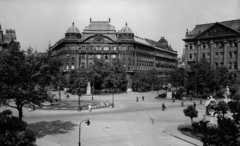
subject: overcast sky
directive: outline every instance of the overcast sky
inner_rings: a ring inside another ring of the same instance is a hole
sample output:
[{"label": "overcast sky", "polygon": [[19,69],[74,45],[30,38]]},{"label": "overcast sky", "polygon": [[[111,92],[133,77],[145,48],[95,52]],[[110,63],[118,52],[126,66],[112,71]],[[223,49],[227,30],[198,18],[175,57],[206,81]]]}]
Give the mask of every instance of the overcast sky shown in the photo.
[{"label": "overcast sky", "polygon": [[182,40],[185,37],[186,29],[192,30],[196,24],[201,24],[217,22],[240,19],[240,0],[20,0],[0,0],[0,22],[5,33],[6,29],[16,29],[17,40],[21,43],[21,48],[25,49],[31,46],[41,52],[46,50],[50,41],[52,46],[60,39],[64,37],[66,31],[72,24],[73,21],[81,33],[85,27],[90,24],[89,19],[92,18],[92,21],[107,21],[111,17],[111,24],[115,27],[117,31],[124,27],[126,22],[133,31],[135,35],[157,41],[163,36],[166,38],[171,45],[173,49],[178,51],[178,56],[182,55],[184,44]]}]

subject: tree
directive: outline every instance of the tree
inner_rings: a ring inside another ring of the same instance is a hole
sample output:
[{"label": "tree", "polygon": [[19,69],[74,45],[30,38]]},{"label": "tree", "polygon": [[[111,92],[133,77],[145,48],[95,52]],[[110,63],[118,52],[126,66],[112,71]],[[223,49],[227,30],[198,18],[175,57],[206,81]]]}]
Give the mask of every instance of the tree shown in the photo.
[{"label": "tree", "polygon": [[36,146],[34,143],[36,142],[36,138],[33,131],[27,127],[27,123],[16,117],[12,115],[12,111],[8,110],[6,110],[0,113],[0,145],[3,146]]},{"label": "tree", "polygon": [[224,96],[223,96],[225,92],[225,91],[224,87],[223,89],[221,89],[216,92],[216,96],[221,99],[222,98],[224,98]]},{"label": "tree", "polygon": [[210,65],[205,59],[201,59],[200,62],[197,62],[191,65],[190,67],[190,71],[191,71],[193,75],[189,77],[193,78],[189,80],[195,81],[194,82],[197,90],[197,93],[201,93],[201,94],[203,93],[203,89],[206,87],[210,88],[211,90],[212,86],[212,83],[210,81],[212,80],[213,76],[213,71],[210,66]]},{"label": "tree", "polygon": [[230,87],[231,96],[234,97],[235,94],[240,94],[240,88],[239,84],[235,84]]},{"label": "tree", "polygon": [[57,58],[52,57],[51,50],[44,53],[40,53],[34,52],[29,48],[26,52],[21,50],[14,42],[8,52],[3,52],[0,61],[0,77],[1,75],[0,82],[0,105],[5,105],[17,109],[19,114],[19,119],[22,119],[23,115],[22,107],[30,104],[34,104],[39,105],[45,101],[51,100],[52,96],[48,95],[48,87],[53,83],[54,79],[58,74],[61,63]]},{"label": "tree", "polygon": [[111,63],[107,62],[104,60],[95,59],[94,61],[94,65],[92,66],[88,72],[88,77],[92,84],[94,83],[94,89],[99,89],[97,90],[106,89],[119,89],[123,91],[126,91],[127,84],[126,73],[124,68],[120,60],[118,59],[113,59]]},{"label": "tree", "polygon": [[171,71],[170,74],[170,79],[169,81],[172,85],[176,87],[176,91],[177,89],[177,88],[181,86],[184,87],[185,77],[186,79],[185,70],[185,69],[181,67],[182,68],[175,68],[175,70]]},{"label": "tree", "polygon": [[147,75],[148,81],[150,85],[152,90],[156,87],[159,83],[158,71],[154,68],[151,69],[147,71]]},{"label": "tree", "polygon": [[224,116],[227,112],[229,108],[227,103],[224,101],[219,101],[217,107],[217,109],[219,112],[220,110],[223,115]]},{"label": "tree", "polygon": [[193,123],[193,118],[199,117],[198,116],[198,112],[194,106],[190,105],[185,109],[183,111],[185,115],[186,116],[190,117],[191,121],[192,125]]},{"label": "tree", "polygon": [[[96,90],[101,90],[106,88],[106,82],[103,80],[109,75],[110,69],[110,63],[106,62],[103,60],[98,59],[94,59],[94,64],[91,68],[90,70],[90,74],[94,74],[94,85]],[[92,77],[91,81],[93,79]],[[92,82],[93,84],[93,81]]]},{"label": "tree", "polygon": [[225,88],[228,85],[232,85],[230,84],[234,83],[234,78],[232,76],[234,75],[230,72],[229,72],[227,67],[223,66],[222,67],[218,67],[215,71],[214,69],[213,75],[214,75],[212,79],[213,84],[212,84],[215,91],[221,89],[221,88]]}]

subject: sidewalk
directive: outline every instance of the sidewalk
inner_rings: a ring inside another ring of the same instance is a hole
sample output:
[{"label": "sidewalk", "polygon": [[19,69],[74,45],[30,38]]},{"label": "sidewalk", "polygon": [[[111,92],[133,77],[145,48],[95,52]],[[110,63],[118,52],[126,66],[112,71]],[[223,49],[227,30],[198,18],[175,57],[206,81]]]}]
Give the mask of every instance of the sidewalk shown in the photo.
[{"label": "sidewalk", "polygon": [[202,146],[203,144],[202,142],[198,140],[191,137],[187,136],[183,134],[178,130],[178,125],[180,124],[175,124],[177,125],[172,125],[164,129],[163,132],[164,132],[172,136],[187,142],[192,144],[196,146]]}]

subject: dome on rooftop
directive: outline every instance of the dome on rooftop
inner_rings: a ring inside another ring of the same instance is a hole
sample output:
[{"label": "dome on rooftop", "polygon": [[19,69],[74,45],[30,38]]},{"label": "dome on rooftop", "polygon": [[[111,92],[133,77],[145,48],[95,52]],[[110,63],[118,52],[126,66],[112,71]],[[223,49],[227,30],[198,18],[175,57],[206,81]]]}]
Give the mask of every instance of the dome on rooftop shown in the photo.
[{"label": "dome on rooftop", "polygon": [[133,34],[133,32],[131,28],[127,26],[127,22],[126,25],[126,26],[121,29],[120,32],[121,33],[129,33]]},{"label": "dome on rooftop", "polygon": [[77,27],[74,26],[74,22],[73,22],[71,27],[67,29],[69,30],[66,31],[66,33],[75,33],[80,34],[80,32]]}]

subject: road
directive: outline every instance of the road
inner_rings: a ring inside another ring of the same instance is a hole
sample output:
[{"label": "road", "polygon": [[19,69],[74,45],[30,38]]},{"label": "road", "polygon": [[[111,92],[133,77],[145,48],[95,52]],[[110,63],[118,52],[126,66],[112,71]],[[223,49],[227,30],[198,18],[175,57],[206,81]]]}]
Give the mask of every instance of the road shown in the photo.
[{"label": "road", "polygon": [[[69,121],[74,124],[78,125],[82,120],[89,119],[91,123],[88,125],[82,122],[81,129],[81,142],[82,146],[155,146],[191,146],[193,145],[162,132],[167,127],[173,125],[186,123],[190,123],[190,118],[184,116],[183,109],[188,105],[193,103],[189,101],[185,102],[185,107],[181,107],[181,102],[177,100],[174,104],[169,100],[163,100],[155,99],[156,91],[144,93],[132,92],[125,94],[118,94],[114,96],[116,107],[114,108],[106,108],[93,110],[92,112],[82,111],[81,112],[75,111],[54,111],[38,110],[33,112],[29,112],[24,108],[24,116],[23,120],[27,121],[29,124],[44,121],[49,122],[59,120],[63,122]],[[51,135],[47,135],[41,138],[37,139],[37,146],[78,146],[79,131],[78,126],[75,126],[74,129],[69,131],[68,133]],[[103,102],[112,101],[112,95],[103,95],[99,96],[94,96],[94,100]],[[199,116],[197,120],[201,119],[204,111],[200,109],[199,112]],[[91,100],[91,96],[84,96],[81,100]],[[162,111],[162,102],[166,105],[167,109],[166,111]],[[143,102],[141,96],[145,96],[145,100]],[[136,97],[138,96],[139,100],[140,101],[136,102]],[[195,102],[199,104],[199,101]]]}]

